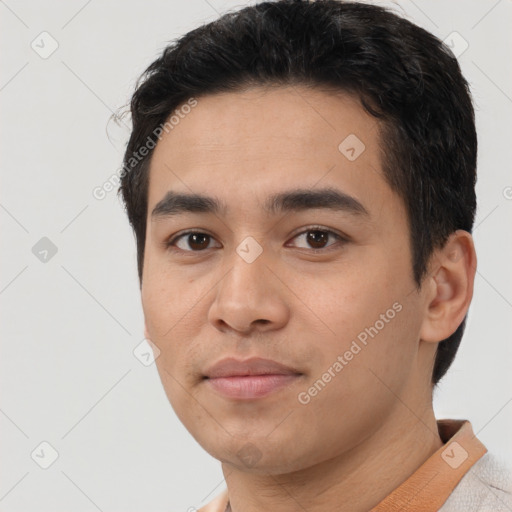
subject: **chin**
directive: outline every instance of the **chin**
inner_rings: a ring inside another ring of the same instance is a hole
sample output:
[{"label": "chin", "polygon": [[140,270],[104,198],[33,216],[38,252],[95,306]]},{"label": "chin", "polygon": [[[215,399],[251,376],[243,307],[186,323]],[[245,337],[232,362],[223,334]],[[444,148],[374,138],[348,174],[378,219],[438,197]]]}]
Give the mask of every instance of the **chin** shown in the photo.
[{"label": "chin", "polygon": [[203,448],[213,457],[223,463],[246,473],[266,475],[278,475],[298,471],[319,461],[314,460],[314,453],[297,452],[297,443],[292,440],[296,437],[290,434],[289,443],[283,444],[282,440],[277,438],[271,442],[268,438],[256,436],[252,439],[246,435],[243,439],[232,437],[226,434],[227,438],[222,441],[222,447],[219,443],[219,438],[206,441],[202,439],[196,439]]}]

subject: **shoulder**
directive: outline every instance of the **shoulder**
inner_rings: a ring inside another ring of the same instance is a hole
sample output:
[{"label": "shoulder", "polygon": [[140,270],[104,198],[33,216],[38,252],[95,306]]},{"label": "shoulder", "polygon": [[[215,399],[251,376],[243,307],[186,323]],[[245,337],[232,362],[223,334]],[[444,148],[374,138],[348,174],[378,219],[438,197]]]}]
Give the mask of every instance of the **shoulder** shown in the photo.
[{"label": "shoulder", "polygon": [[453,512],[463,510],[470,512],[509,512],[512,508],[512,470],[492,454],[487,453],[476,462],[461,480],[438,512]]}]

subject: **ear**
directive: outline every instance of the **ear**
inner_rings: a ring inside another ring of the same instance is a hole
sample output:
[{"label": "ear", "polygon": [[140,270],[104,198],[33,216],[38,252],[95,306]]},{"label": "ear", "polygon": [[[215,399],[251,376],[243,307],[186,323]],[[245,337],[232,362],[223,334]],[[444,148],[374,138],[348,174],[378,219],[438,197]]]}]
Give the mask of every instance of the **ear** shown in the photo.
[{"label": "ear", "polygon": [[472,299],[475,273],[477,262],[473,239],[470,233],[462,230],[457,230],[448,239],[442,248],[436,250],[432,256],[429,275],[423,285],[426,292],[425,314],[420,332],[420,340],[437,343],[452,335],[464,319]]}]

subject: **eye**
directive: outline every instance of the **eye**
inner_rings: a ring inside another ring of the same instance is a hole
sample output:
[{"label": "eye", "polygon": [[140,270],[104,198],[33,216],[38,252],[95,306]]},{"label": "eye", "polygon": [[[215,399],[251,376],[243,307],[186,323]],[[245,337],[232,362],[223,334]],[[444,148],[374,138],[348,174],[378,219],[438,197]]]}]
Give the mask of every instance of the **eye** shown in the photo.
[{"label": "eye", "polygon": [[[210,243],[214,238],[209,234],[197,231],[188,231],[177,236],[166,242],[166,246],[169,247],[177,246],[181,250],[187,252],[199,252],[210,248]],[[179,241],[181,245],[177,243]]]},{"label": "eye", "polygon": [[[312,226],[294,236],[293,239],[302,239],[308,246],[298,248],[303,248],[308,249],[312,252],[326,252],[334,245],[339,245],[348,241],[346,238],[329,229],[318,226]],[[176,236],[165,243],[166,247],[171,248],[177,247],[179,250],[190,253],[203,251],[212,248],[210,244],[214,239],[211,235],[198,231],[187,231]],[[334,239],[333,243],[328,243],[330,239]]]},{"label": "eye", "polygon": [[[332,245],[336,245],[336,240],[342,244],[348,241],[347,239],[331,230],[318,226],[313,226],[294,236],[294,239],[298,239],[302,238],[305,243],[310,245],[302,248],[310,249],[314,252],[327,252]],[[335,240],[335,242],[327,245],[330,238]],[[326,246],[328,250],[325,250]]]}]

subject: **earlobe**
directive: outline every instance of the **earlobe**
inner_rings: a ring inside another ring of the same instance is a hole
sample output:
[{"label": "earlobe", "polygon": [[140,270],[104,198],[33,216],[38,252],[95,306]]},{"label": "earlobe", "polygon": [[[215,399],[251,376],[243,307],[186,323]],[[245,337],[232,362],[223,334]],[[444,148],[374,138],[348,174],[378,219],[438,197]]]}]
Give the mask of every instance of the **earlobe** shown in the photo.
[{"label": "earlobe", "polygon": [[447,338],[454,333],[465,317],[473,295],[473,287],[476,268],[476,255],[473,240],[471,234],[462,230],[458,230],[451,235],[443,247],[435,251],[431,259],[433,269],[431,275],[426,278],[428,282],[425,306],[425,314],[420,333],[420,340],[437,343]]}]

